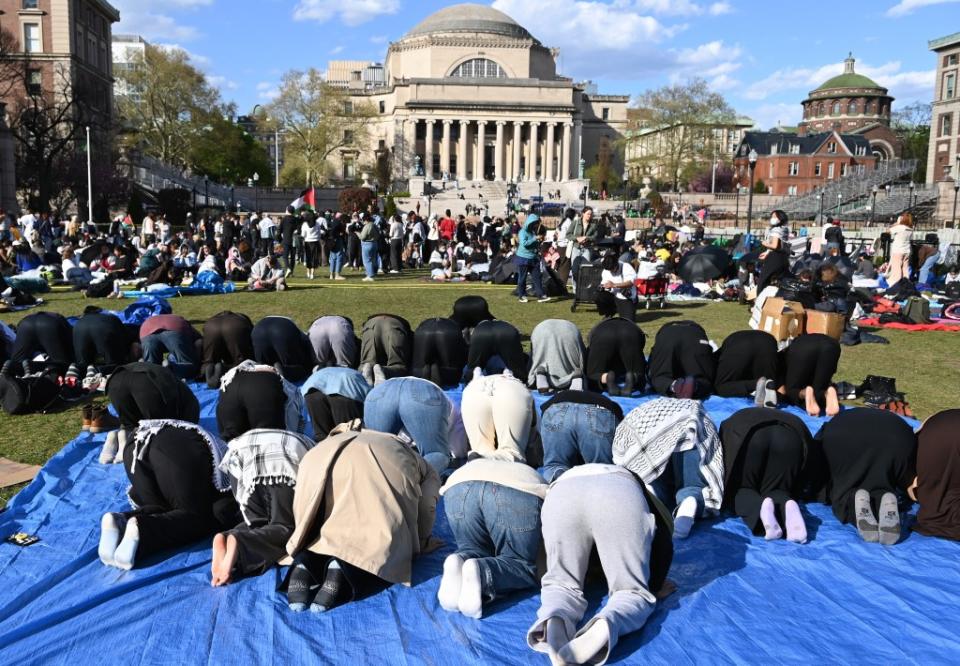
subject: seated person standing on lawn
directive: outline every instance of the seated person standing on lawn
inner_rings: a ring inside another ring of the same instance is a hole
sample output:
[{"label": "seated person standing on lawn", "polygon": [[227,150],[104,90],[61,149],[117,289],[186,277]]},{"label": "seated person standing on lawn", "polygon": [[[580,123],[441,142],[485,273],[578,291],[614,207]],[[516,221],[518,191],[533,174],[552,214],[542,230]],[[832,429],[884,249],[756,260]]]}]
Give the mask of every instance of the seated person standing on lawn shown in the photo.
[{"label": "seated person standing on lawn", "polygon": [[[527,643],[533,650],[548,654],[552,663],[577,664],[605,664],[622,636],[641,629],[655,608],[657,600],[670,594],[676,587],[666,579],[673,558],[672,520],[669,512],[630,471],[615,465],[588,464],[569,471],[550,486],[541,512],[547,569],[543,578],[537,619],[527,633]],[[577,627],[588,607],[585,591],[586,573],[595,546],[608,586],[607,602],[578,632]]]},{"label": "seated person standing on lawn", "polygon": [[361,338],[360,371],[371,386],[391,378],[408,375],[412,356],[413,333],[408,321],[399,316],[388,314],[373,315],[364,323]]},{"label": "seated person standing on lawn", "polygon": [[426,380],[412,377],[398,377],[381,382],[367,394],[364,406],[363,423],[369,429],[394,435],[416,447],[420,454],[440,474],[449,466],[452,457],[463,459],[467,454],[466,436],[460,410],[438,386]]},{"label": "seated person standing on lawn", "polygon": [[203,328],[202,359],[201,373],[209,388],[219,388],[221,379],[224,374],[244,361],[255,358],[251,336],[254,323],[244,314],[224,311],[208,319]]},{"label": "seated person standing on lawn", "polygon": [[16,327],[16,336],[9,361],[4,364],[4,374],[31,374],[34,369],[32,360],[39,354],[44,354],[48,359],[42,364],[46,368],[60,375],[64,374],[70,364],[74,361],[73,332],[69,322],[61,314],[49,312],[39,312],[24,317]]},{"label": "seated person standing on lawn", "polygon": [[307,337],[291,318],[280,316],[267,316],[259,321],[254,327],[251,334],[254,351],[254,359],[259,364],[272,366],[285,378],[292,382],[301,382],[309,376],[315,361],[312,348]]},{"label": "seated person standing on lawn", "polygon": [[328,367],[317,370],[306,381],[301,389],[312,424],[314,439],[319,442],[326,438],[336,426],[358,419],[362,420],[364,413],[364,402],[371,387],[359,372],[350,368]]},{"label": "seated person standing on lawn", "polygon": [[470,444],[469,458],[480,457],[520,462],[526,461],[528,443],[536,422],[536,415],[532,396],[526,386],[507,371],[500,375],[483,376],[477,368],[473,378],[463,391],[461,406],[464,427]]},{"label": "seated person standing on lawn", "polygon": [[227,452],[220,464],[220,470],[228,476],[233,494],[239,506],[243,521],[234,528],[215,535],[212,548],[211,581],[214,586],[224,585],[240,577],[260,575],[287,557],[286,544],[294,530],[293,501],[298,469],[301,458],[313,447],[314,441],[303,435],[279,429],[254,429],[230,441]]},{"label": "seated person standing on lawn", "polygon": [[619,317],[612,317],[597,324],[589,333],[586,363],[586,375],[593,387],[601,391],[606,390],[610,396],[631,396],[635,390],[642,392],[646,386],[647,363],[643,351],[645,344],[645,337],[642,331],[635,323]]},{"label": "seated person standing on lawn", "polygon": [[661,395],[689,399],[706,399],[713,391],[716,373],[716,362],[713,348],[706,332],[699,324],[691,321],[681,321],[668,323],[658,331],[649,361],[649,378],[654,391]]},{"label": "seated person standing on lawn", "polygon": [[222,437],[229,441],[253,429],[265,429],[284,430],[302,434],[305,429],[305,420],[302,413],[304,405],[302,396],[298,388],[283,378],[273,366],[259,365],[252,361],[245,361],[223,376],[216,410],[218,430]]},{"label": "seated person standing on lawn", "polygon": [[160,553],[212,538],[218,532],[233,527],[239,521],[237,504],[231,494],[229,481],[218,467],[227,447],[218,437],[192,423],[170,420],[142,421],[133,438],[132,445],[125,447],[123,454],[124,467],[131,484],[127,494],[134,508],[130,511],[105,513],[101,520],[101,532],[98,554],[102,564],[128,570],[138,562]]},{"label": "seated person standing on lawn", "polygon": [[774,337],[763,331],[744,330],[733,333],[725,339],[716,354],[716,371],[715,386],[716,394],[723,397],[747,397],[754,396],[757,406],[777,406],[776,381],[778,374],[778,356],[777,343]]},{"label": "seated person standing on lawn", "polygon": [[841,348],[839,342],[828,336],[821,334],[803,334],[794,339],[783,353],[784,377],[783,384],[777,391],[791,404],[803,406],[809,415],[816,417],[820,416],[822,406],[826,411],[826,416],[836,416],[840,410],[838,394],[832,382],[833,377],[837,370],[841,352]]},{"label": "seated person standing on lawn", "polygon": [[540,432],[544,458],[541,471],[547,482],[553,482],[568,470],[580,464],[601,463],[612,464],[612,443],[617,426],[623,418],[622,409],[617,403],[600,394],[579,390],[569,390],[560,392],[541,406]]},{"label": "seated person standing on lawn", "polygon": [[697,518],[719,511],[722,505],[724,470],[723,452],[715,426],[699,401],[660,398],[643,404],[632,410],[618,427],[613,441],[613,461],[635,473],[669,507],[675,507],[675,537],[686,538]]},{"label": "seated person standing on lawn", "polygon": [[586,351],[580,332],[576,325],[569,321],[558,319],[549,319],[542,322],[535,327],[531,335],[531,367],[528,377],[528,385],[545,394],[552,391],[569,389],[575,380],[583,380]]},{"label": "seated person standing on lawn", "polygon": [[279,268],[276,260],[273,256],[268,254],[253,263],[248,280],[249,289],[255,291],[284,291],[287,287],[286,280],[283,269]]},{"label": "seated person standing on lawn", "polygon": [[[180,379],[193,379],[199,373],[201,336],[185,318],[172,314],[151,315],[141,326],[139,332],[144,362],[168,366]],[[164,358],[167,354],[166,363]]]},{"label": "seated person standing on lawn", "polygon": [[512,592],[535,587],[538,583],[536,565],[541,539],[540,512],[548,486],[536,471],[523,463],[481,459],[469,462],[454,472],[441,490],[448,522],[456,542],[456,551],[445,559],[438,595],[441,607],[448,611],[459,612],[468,617],[481,618],[483,605]]},{"label": "seated person standing on lawn", "polygon": [[725,470],[725,506],[735,512],[755,535],[762,535],[768,540],[777,540],[785,536],[790,542],[805,543],[807,539],[806,525],[797,500],[801,472],[812,445],[812,436],[803,421],[790,413],[769,408],[748,408],[737,412],[723,422],[720,429],[720,437],[723,445]]},{"label": "seated person standing on lawn", "polygon": [[913,530],[921,534],[960,541],[960,409],[952,409],[939,412],[925,421],[918,432],[917,475],[909,490],[910,496],[921,504]]},{"label": "seated person standing on lawn", "polygon": [[356,368],[358,364],[359,341],[354,332],[353,322],[349,319],[339,316],[323,316],[314,321],[308,331],[308,337],[313,348],[317,363],[321,367],[335,367]]}]

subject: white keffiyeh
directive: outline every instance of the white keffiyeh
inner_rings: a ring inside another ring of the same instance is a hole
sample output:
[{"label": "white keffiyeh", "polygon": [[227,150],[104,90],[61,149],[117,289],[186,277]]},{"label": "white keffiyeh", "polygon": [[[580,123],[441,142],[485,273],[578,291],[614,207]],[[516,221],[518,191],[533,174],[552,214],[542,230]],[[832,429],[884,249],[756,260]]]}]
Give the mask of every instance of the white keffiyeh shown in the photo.
[{"label": "white keffiyeh", "polygon": [[304,401],[303,396],[296,386],[278,374],[275,368],[265,365],[259,365],[251,360],[246,360],[229,371],[221,378],[220,391],[223,393],[239,372],[269,372],[278,376],[281,380],[283,391],[286,397],[285,406],[285,424],[287,431],[301,433],[305,431],[306,422],[304,416]]}]

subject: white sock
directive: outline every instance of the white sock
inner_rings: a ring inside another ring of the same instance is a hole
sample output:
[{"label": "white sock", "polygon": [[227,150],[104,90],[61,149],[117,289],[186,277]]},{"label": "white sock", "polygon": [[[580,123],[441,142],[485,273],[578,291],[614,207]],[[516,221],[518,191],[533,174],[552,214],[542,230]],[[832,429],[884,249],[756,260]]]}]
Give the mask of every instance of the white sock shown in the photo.
[{"label": "white sock", "polygon": [[677,510],[674,520],[674,538],[684,539],[688,537],[695,521],[697,510],[697,504],[695,498],[689,497],[682,501]]},{"label": "white sock", "polygon": [[116,518],[113,513],[105,513],[101,520],[101,532],[98,550],[98,555],[101,562],[105,565],[110,566],[114,566],[114,554],[117,549],[120,538],[119,528],[117,524]]},{"label": "white sock", "polygon": [[123,464],[123,453],[127,445],[132,442],[132,431],[121,428],[117,433],[118,448],[116,454],[116,458],[112,461],[116,464]]},{"label": "white sock", "polygon": [[459,599],[461,591],[461,572],[464,562],[462,558],[456,554],[451,554],[445,559],[443,567],[443,573],[438,592],[438,601],[443,609],[452,612],[459,612]]},{"label": "white sock", "polygon": [[584,391],[583,381],[584,381],[582,377],[578,377],[571,380],[570,390],[577,391]]},{"label": "white sock", "polygon": [[610,635],[608,623],[603,619],[597,619],[588,629],[572,640],[565,646],[559,650],[559,656],[567,664],[586,664],[594,660],[597,655],[606,650],[610,650]]},{"label": "white sock", "polygon": [[461,588],[458,603],[459,611],[465,616],[477,619],[482,618],[482,587],[479,567],[475,559],[464,561],[461,571]]},{"label": "white sock", "polygon": [[105,465],[113,463],[117,456],[119,450],[118,431],[114,430],[109,432],[98,459],[98,462]]},{"label": "white sock", "polygon": [[124,570],[128,570],[132,569],[134,563],[139,542],[139,531],[137,518],[133,518],[128,521],[124,535],[114,554],[114,562],[117,567]]}]

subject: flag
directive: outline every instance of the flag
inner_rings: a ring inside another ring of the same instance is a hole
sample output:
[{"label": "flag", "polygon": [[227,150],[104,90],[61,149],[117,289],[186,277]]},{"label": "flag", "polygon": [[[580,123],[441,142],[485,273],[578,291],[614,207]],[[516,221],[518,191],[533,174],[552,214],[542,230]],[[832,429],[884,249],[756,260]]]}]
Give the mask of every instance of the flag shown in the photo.
[{"label": "flag", "polygon": [[306,207],[312,211],[316,209],[315,191],[313,187],[310,188],[302,192],[298,199],[297,199],[290,204],[296,212]]}]

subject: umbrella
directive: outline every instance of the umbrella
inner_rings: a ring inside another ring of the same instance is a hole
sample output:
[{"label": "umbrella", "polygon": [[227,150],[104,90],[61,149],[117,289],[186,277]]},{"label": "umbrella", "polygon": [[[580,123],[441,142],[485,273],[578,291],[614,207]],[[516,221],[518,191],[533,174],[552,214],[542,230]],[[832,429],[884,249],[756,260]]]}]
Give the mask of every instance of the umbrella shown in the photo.
[{"label": "umbrella", "polygon": [[678,269],[678,273],[686,282],[702,282],[719,277],[725,273],[730,266],[731,258],[729,254],[722,249],[712,246],[702,246],[692,250],[682,257]]},{"label": "umbrella", "polygon": [[86,265],[88,265],[101,256],[103,247],[109,247],[109,243],[105,241],[97,241],[88,247],[82,250],[80,257],[80,261]]},{"label": "umbrella", "polygon": [[855,272],[855,266],[852,260],[845,256],[831,256],[824,260],[821,266],[830,264],[834,265],[840,274],[849,280],[851,280]]},{"label": "umbrella", "polygon": [[791,271],[794,275],[798,275],[803,270],[810,270],[815,272],[823,262],[821,255],[813,253],[815,254],[806,254],[797,260],[794,264]]}]

